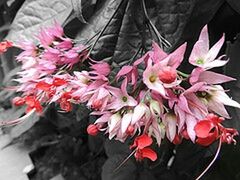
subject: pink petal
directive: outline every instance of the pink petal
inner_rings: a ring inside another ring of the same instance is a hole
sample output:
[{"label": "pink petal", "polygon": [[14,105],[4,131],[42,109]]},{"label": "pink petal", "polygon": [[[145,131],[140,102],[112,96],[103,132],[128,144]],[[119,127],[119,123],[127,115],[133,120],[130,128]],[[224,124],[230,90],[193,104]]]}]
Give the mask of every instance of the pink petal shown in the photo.
[{"label": "pink petal", "polygon": [[121,129],[122,133],[125,133],[127,129],[130,124],[132,119],[133,113],[129,112],[129,113],[124,114],[121,122]]},{"label": "pink petal", "polygon": [[153,41],[152,45],[153,51],[153,59],[154,63],[157,63],[166,57],[167,55],[159,46],[156,42]]},{"label": "pink petal", "polygon": [[185,52],[187,45],[187,43],[184,43],[173,52],[169,55],[171,57],[169,61],[168,66],[170,66],[175,69],[180,65],[183,60]]},{"label": "pink petal", "polygon": [[222,74],[217,73],[210,71],[205,71],[201,73],[200,73],[198,81],[202,82],[206,82],[208,84],[219,84],[235,80],[237,80],[233,78]]},{"label": "pink petal", "polygon": [[129,73],[133,68],[132,66],[123,66],[120,70],[116,76],[116,78],[118,81],[120,77],[125,75]]},{"label": "pink petal", "polygon": [[225,105],[220,102],[212,100],[209,100],[208,103],[208,109],[216,113],[221,116],[226,118],[230,118],[230,117],[227,111],[224,106]]},{"label": "pink petal", "polygon": [[223,35],[221,39],[209,50],[207,57],[206,56],[207,61],[213,61],[215,59],[219,52],[224,42],[225,36]]},{"label": "pink petal", "polygon": [[207,70],[215,67],[219,67],[223,66],[228,63],[228,60],[212,60],[214,61],[204,64],[204,68]]},{"label": "pink petal", "polygon": [[197,123],[197,121],[192,115],[188,114],[186,114],[186,122],[187,132],[189,136],[193,143],[194,141],[195,143],[196,134],[194,128]]}]

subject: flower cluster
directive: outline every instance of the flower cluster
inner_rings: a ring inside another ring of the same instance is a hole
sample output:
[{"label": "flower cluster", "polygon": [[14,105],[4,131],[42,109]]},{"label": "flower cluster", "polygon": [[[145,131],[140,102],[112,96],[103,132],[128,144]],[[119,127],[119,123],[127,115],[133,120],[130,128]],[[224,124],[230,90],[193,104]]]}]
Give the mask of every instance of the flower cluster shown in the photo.
[{"label": "flower cluster", "polygon": [[[143,134],[136,138],[131,148],[135,148],[135,156],[138,161],[147,158],[157,160],[157,154],[149,147],[155,138],[159,147],[165,135],[173,144],[179,144],[183,138],[188,139],[195,143],[207,146],[220,138],[224,142],[230,143],[235,142],[233,138],[237,133],[235,129],[225,128],[221,125],[222,119],[230,117],[224,105],[240,108],[240,104],[229,97],[221,85],[223,83],[234,80],[233,78],[211,71],[212,68],[224,66],[227,62],[224,56],[216,57],[224,42],[224,36],[210,49],[207,30],[207,26],[204,27],[198,40],[195,44],[189,58],[189,63],[195,67],[190,74],[185,74],[178,69],[184,58],[186,47],[186,42],[170,54],[165,53],[154,41],[151,49],[140,58],[135,60],[132,64],[126,65],[121,68],[112,80],[111,66],[104,61],[94,61],[89,56],[89,46],[77,44],[63,34],[63,29],[57,24],[52,28],[42,29],[38,37],[39,46],[27,41],[17,46],[24,50],[16,59],[22,63],[22,71],[18,73],[20,78],[14,79],[20,84],[16,88],[16,92],[22,92],[22,96],[13,99],[14,105],[27,105],[26,113],[34,111],[41,113],[43,106],[53,102],[59,103],[61,109],[67,112],[72,110],[72,104],[78,104],[83,103],[92,110],[92,115],[98,116],[97,120],[86,129],[90,135],[97,135],[100,130],[107,133],[110,140],[114,138],[123,142],[128,138],[136,135]],[[222,118],[212,114],[217,114]]]}]

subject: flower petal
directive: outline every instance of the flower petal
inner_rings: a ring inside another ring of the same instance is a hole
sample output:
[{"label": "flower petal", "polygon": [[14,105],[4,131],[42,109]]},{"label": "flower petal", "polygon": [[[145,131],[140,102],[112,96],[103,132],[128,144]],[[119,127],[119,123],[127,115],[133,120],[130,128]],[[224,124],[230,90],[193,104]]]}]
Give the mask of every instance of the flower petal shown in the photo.
[{"label": "flower petal", "polygon": [[225,38],[224,34],[221,39],[212,47],[211,48],[208,53],[206,58],[208,62],[213,61],[217,56],[224,42]]},{"label": "flower petal", "polygon": [[144,134],[140,136],[135,139],[136,144],[138,149],[142,149],[146,147],[151,145],[153,141],[152,142],[152,138],[145,134]]},{"label": "flower petal", "polygon": [[195,132],[197,137],[201,138],[205,138],[208,137],[210,132],[215,126],[216,125],[212,124],[214,123],[208,120],[203,120],[199,122],[198,122],[194,128]]},{"label": "flower petal", "polygon": [[237,80],[233,78],[222,74],[217,73],[210,71],[205,71],[201,73],[200,73],[198,81],[202,82],[206,82],[208,84],[219,84],[235,80]]},{"label": "flower petal", "polygon": [[156,161],[157,157],[157,153],[150,148],[147,147],[141,150],[142,159],[143,158],[147,158],[151,160],[152,161]]}]

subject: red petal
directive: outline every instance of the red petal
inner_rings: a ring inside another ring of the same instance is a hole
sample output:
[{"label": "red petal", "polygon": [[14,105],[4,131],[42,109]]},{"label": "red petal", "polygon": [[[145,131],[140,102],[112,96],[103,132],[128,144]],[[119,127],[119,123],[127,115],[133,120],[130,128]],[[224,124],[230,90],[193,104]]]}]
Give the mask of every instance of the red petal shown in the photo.
[{"label": "red petal", "polygon": [[203,120],[199,122],[198,122],[195,127],[194,129],[196,133],[196,136],[200,138],[204,138],[208,137],[210,132],[215,126],[211,121],[207,120]]},{"label": "red petal", "polygon": [[181,143],[182,141],[182,137],[179,136],[181,135],[176,134],[172,142],[173,142],[173,144],[177,145]]},{"label": "red petal", "polygon": [[44,91],[49,91],[52,85],[47,83],[43,81],[39,82],[38,82],[36,86],[36,88]]},{"label": "red petal", "polygon": [[138,149],[142,149],[146,147],[151,145],[153,141],[152,142],[152,138],[145,134],[142,135],[136,138],[134,143],[136,143]]},{"label": "red petal", "polygon": [[143,148],[141,151],[142,158],[147,158],[153,161],[155,161],[157,159],[157,155],[155,151],[154,151],[150,148],[146,147],[148,148]]},{"label": "red petal", "polygon": [[218,130],[217,129],[212,133],[210,133],[208,137],[204,138],[199,138],[196,140],[196,144],[197,143],[203,146],[208,146],[214,142],[216,139],[217,141],[218,134]]},{"label": "red petal", "polygon": [[54,87],[55,86],[59,86],[63,85],[67,83],[68,82],[63,79],[59,78],[55,78],[53,82]]}]

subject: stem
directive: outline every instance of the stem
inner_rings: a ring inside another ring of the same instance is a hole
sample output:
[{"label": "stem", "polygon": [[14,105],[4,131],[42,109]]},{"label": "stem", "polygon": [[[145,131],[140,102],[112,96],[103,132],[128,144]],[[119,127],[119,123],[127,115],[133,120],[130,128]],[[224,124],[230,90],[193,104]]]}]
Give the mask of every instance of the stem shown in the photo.
[{"label": "stem", "polygon": [[150,25],[150,26],[153,30],[158,39],[159,43],[160,43],[160,47],[163,48],[163,46],[168,47],[166,48],[171,47],[171,45],[159,32],[155,26],[150,19],[147,12],[146,7],[145,0],[142,0],[142,5],[144,13],[146,19],[144,20],[146,20],[148,25]]},{"label": "stem", "polygon": [[140,45],[137,51],[134,56],[133,56],[128,64],[129,65],[131,65],[139,53],[142,48],[142,45]]},{"label": "stem", "polygon": [[114,168],[114,172],[118,171],[122,166],[123,164],[127,162],[132,155],[136,152],[137,148],[132,152],[131,152],[129,156],[121,162],[121,163],[115,170]]},{"label": "stem", "polygon": [[105,31],[112,20],[120,8],[122,4],[124,1],[125,0],[122,0],[117,8],[107,23],[100,32],[98,36],[97,37],[97,38],[89,51],[89,55],[93,49],[102,35],[103,35],[104,31]]},{"label": "stem", "polygon": [[178,70],[177,69],[177,73],[181,75],[183,77],[188,78],[189,76],[189,74],[184,73]]},{"label": "stem", "polygon": [[222,142],[220,137],[219,142],[219,144],[215,155],[213,159],[203,172],[195,179],[198,180],[209,170],[209,169],[215,161],[217,158],[219,154],[221,148]]}]

